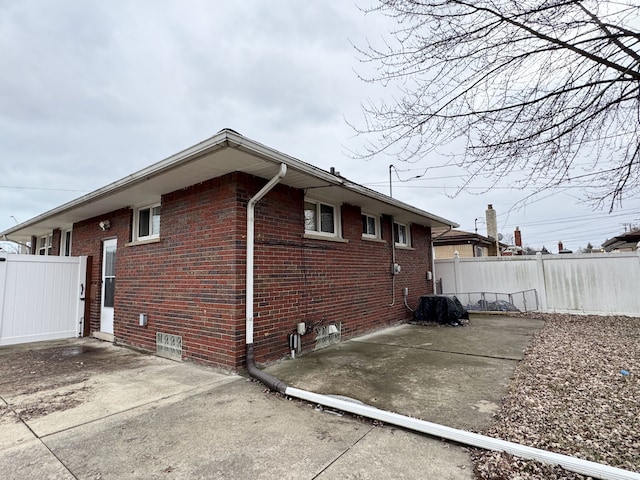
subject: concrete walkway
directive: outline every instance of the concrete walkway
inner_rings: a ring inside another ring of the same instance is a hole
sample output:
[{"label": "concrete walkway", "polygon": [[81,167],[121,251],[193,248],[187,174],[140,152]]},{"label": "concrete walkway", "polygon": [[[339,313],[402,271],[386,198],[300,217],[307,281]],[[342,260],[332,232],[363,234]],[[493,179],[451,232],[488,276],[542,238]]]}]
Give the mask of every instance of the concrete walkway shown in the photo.
[{"label": "concrete walkway", "polygon": [[[258,383],[211,369],[141,354],[89,338],[0,348],[0,468],[2,479],[144,479],[278,478],[299,479],[335,479],[414,478],[473,479],[468,452],[464,448],[389,426],[382,426],[269,393]],[[479,317],[463,328],[403,326],[340,344],[298,359],[272,365],[268,370],[294,386],[350,396],[370,404],[434,421],[460,427],[489,421],[516,362],[539,323],[501,317],[484,319]],[[458,418],[456,412],[468,409],[472,414]],[[435,419],[431,412],[449,412]]]}]

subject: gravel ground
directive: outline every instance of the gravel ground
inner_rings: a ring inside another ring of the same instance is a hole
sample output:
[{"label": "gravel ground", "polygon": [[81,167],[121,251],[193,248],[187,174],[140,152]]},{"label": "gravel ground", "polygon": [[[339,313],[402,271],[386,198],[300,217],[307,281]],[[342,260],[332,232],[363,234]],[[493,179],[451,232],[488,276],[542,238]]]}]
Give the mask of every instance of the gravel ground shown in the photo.
[{"label": "gravel ground", "polygon": [[[522,361],[517,366],[508,394],[495,417],[494,425],[482,433],[522,444],[613,466],[640,473],[640,318],[566,315],[562,314],[527,314],[532,318],[545,319],[545,325],[536,334]],[[474,455],[474,470],[477,479],[581,479],[590,478],[561,469],[495,452],[477,451]]]}]

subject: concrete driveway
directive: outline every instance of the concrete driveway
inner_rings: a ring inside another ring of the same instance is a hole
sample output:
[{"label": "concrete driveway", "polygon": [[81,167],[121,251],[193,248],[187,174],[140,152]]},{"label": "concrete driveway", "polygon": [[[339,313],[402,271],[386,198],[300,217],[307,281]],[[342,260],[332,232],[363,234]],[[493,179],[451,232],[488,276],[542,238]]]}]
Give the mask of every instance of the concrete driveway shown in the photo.
[{"label": "concrete driveway", "polygon": [[[243,478],[337,479],[412,478],[472,479],[470,456],[465,448],[389,426],[380,425],[266,392],[260,384],[216,370],[141,354],[90,338],[0,348],[0,467],[3,479],[88,479],[157,478],[166,479]],[[382,408],[463,428],[490,421],[492,408],[499,402],[514,366],[540,322],[499,317],[474,317],[465,328],[402,326],[343,343],[300,358],[275,364],[266,370],[297,387],[346,395]]]}]

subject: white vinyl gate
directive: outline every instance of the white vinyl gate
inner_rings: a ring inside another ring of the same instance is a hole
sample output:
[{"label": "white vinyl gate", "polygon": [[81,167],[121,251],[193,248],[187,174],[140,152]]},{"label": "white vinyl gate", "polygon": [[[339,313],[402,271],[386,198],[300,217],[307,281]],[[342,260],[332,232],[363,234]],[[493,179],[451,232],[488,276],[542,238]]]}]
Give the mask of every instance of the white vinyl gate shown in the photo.
[{"label": "white vinyl gate", "polygon": [[0,346],[37,341],[77,337],[82,335],[83,329],[87,257],[67,257],[24,255],[0,253]]}]

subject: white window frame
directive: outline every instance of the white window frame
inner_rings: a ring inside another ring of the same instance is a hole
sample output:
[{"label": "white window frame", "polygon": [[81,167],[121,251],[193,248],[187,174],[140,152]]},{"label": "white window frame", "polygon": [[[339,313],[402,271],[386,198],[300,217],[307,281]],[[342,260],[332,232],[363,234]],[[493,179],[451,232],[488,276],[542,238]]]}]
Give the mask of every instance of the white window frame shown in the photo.
[{"label": "white window frame", "polygon": [[[71,256],[72,240],[72,229],[68,229],[61,232],[60,246],[60,250],[59,255],[62,256]],[[68,243],[67,240],[67,234],[68,236]]]},{"label": "white window frame", "polygon": [[[157,231],[153,232],[153,210],[157,208],[160,209],[161,205],[160,203],[154,203],[154,204],[142,206],[134,209],[133,222],[133,231],[132,238],[134,242],[160,238],[161,218],[161,209],[158,215],[159,218]],[[147,210],[149,211],[149,219],[148,221],[149,235],[139,235],[140,219],[140,213]]]},{"label": "white window frame", "polygon": [[[394,222],[393,231],[393,239],[396,246],[403,247],[410,247],[411,243],[410,242],[410,234],[409,225],[402,223],[398,222]],[[400,227],[404,228],[404,239],[400,238]],[[396,241],[396,236],[398,238]],[[398,235],[395,234],[398,233]]]},{"label": "white window frame", "polygon": [[53,233],[38,237],[37,250],[37,255],[41,255],[46,256],[51,255],[52,251],[53,237]]},{"label": "white window frame", "polygon": [[369,226],[368,219],[373,219],[374,223],[374,230],[375,230],[373,234],[366,232],[362,232],[362,237],[369,239],[380,239],[380,221],[378,216],[373,215],[366,213],[362,213],[361,217],[363,222],[363,228],[365,219],[367,220],[367,226]]},{"label": "white window frame", "polygon": [[[340,228],[341,224],[340,217],[340,209],[338,206],[325,202],[313,199],[305,198],[304,203],[304,212],[305,232],[306,234],[317,235],[335,238],[341,238],[341,233]],[[321,210],[322,206],[329,207],[333,210],[333,232],[328,232],[320,230],[321,226],[321,222],[318,221],[321,217]],[[306,213],[309,209],[307,208],[310,203],[315,206],[316,229],[311,229],[307,228],[307,220]]]}]

